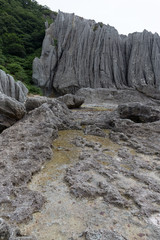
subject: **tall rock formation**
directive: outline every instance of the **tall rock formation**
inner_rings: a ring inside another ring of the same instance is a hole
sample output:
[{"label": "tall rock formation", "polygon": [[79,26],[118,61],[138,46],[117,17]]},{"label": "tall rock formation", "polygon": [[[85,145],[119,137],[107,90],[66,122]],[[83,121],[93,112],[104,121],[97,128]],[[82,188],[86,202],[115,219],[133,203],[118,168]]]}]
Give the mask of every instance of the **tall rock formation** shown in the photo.
[{"label": "tall rock formation", "polygon": [[40,59],[36,58],[33,63],[33,79],[35,83],[43,89],[45,95],[49,95],[54,89],[54,92],[62,94],[67,93],[73,93],[80,88],[86,87],[95,88],[113,88],[122,89],[128,87],[135,88],[142,85],[148,85],[156,88],[160,88],[160,38],[158,34],[153,34],[149,32],[145,31],[141,33],[134,33],[127,36],[119,35],[116,29],[108,25],[96,22],[92,20],[87,20],[77,16],[70,14],[59,12],[53,24],[47,29],[42,48],[42,53]]},{"label": "tall rock formation", "polygon": [[1,70],[0,71],[0,133],[5,129],[9,127],[19,120],[24,116],[26,112],[24,104],[28,91],[28,90],[23,83],[19,81],[17,82],[14,81],[13,77]]},{"label": "tall rock formation", "polygon": [[7,95],[9,97],[15,98],[18,101],[23,103],[26,99],[26,98],[28,91],[28,90],[23,83],[19,81],[17,83],[11,75],[7,74],[2,70],[0,68],[0,93]]}]

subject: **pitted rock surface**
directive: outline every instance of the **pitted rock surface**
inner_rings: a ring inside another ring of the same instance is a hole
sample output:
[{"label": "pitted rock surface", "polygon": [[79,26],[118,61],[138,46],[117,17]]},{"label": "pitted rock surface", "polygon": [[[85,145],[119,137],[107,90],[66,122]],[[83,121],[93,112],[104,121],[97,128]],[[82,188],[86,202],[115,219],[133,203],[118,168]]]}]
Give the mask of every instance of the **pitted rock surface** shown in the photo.
[{"label": "pitted rock surface", "polygon": [[[16,188],[20,189],[19,183],[23,192],[30,196],[31,207],[25,203],[28,210],[29,217],[22,212],[18,212],[19,217],[24,216],[29,219],[33,211],[33,205],[36,210],[40,208],[41,201],[45,200],[40,196],[41,191],[47,200],[44,208],[41,208],[40,213],[34,214],[33,220],[23,227],[25,234],[35,234],[40,240],[51,239],[56,237],[65,240],[106,239],[121,239],[134,240],[135,238],[149,240],[159,240],[160,236],[159,219],[160,190],[159,177],[159,171],[160,167],[159,162],[159,121],[143,123],[136,123],[130,119],[121,118],[120,110],[115,110],[115,106],[113,103],[113,109],[109,108],[104,109],[87,107],[84,105],[79,109],[75,109],[71,111],[64,105],[55,99],[55,104],[44,103],[39,107],[30,112],[22,122],[27,118],[33,116],[32,121],[37,118],[37,127],[33,126],[38,132],[39,124],[42,125],[47,133],[43,139],[43,144],[46,144],[44,138],[48,140],[50,121],[54,123],[56,134],[58,129],[77,128],[77,124],[85,125],[89,130],[89,134],[95,129],[103,131],[106,136],[97,136],[83,133],[83,125],[81,130],[61,131],[59,140],[57,139],[53,149],[53,155],[55,152],[55,158],[48,162],[40,173],[35,176],[29,186],[33,190],[27,193],[27,187],[23,179],[24,178],[26,184],[31,177],[25,162],[18,161],[19,158],[23,160],[23,155],[18,155],[18,159],[15,158],[16,166],[22,166],[17,170],[24,176],[18,179],[17,171],[12,178]],[[140,108],[149,110],[149,113],[158,114],[159,110],[159,106],[142,104]],[[24,193],[24,198],[19,197],[20,201],[13,205],[8,204],[6,208],[10,208],[10,214],[16,210],[12,207],[23,208],[23,203],[26,195]],[[46,120],[41,121],[41,111],[44,107],[48,109],[43,116]],[[37,167],[37,161],[43,163],[44,155],[39,156],[34,167]],[[37,158],[37,145],[32,149],[30,145],[31,152],[35,152]],[[136,148],[135,142],[144,148],[140,154],[140,148]],[[123,109],[129,109],[128,102]],[[34,159],[30,165],[33,170]],[[117,144],[110,140],[109,137],[113,139]],[[47,122],[47,129],[45,124],[41,122]],[[39,135],[37,140],[41,139],[41,135]],[[41,170],[39,169],[35,168],[35,171]],[[34,129],[32,134],[34,138]],[[57,107],[60,103],[61,107]],[[35,202],[33,200],[33,194]]]},{"label": "pitted rock surface", "polygon": [[[70,187],[70,192],[76,197],[89,197],[93,198],[97,197],[102,196],[105,202],[123,208],[130,208],[135,211],[136,214],[146,215],[149,216],[155,212],[159,212],[160,194],[160,186],[159,182],[152,177],[147,176],[147,172],[154,171],[156,172],[156,168],[158,163],[156,160],[152,163],[144,162],[140,157],[136,156],[132,156],[127,149],[121,150],[119,151],[118,158],[109,156],[105,153],[105,149],[102,148],[102,146],[93,142],[89,142],[82,138],[77,138],[72,142],[77,146],[83,149],[88,148],[91,150],[83,150],[79,158],[79,162],[72,167],[67,170],[65,178]],[[131,178],[135,178],[139,183],[133,186],[128,185]],[[132,204],[133,200],[138,207],[137,210]],[[128,184],[124,185],[123,181],[128,183]],[[145,170],[146,174],[141,172]]]},{"label": "pitted rock surface", "polygon": [[0,240],[9,240],[10,236],[10,233],[8,225],[6,224],[4,220],[0,218]]},{"label": "pitted rock surface", "polygon": [[[71,127],[76,128],[77,124],[74,125],[70,116],[70,112],[64,104],[54,99],[51,104],[43,104],[28,114],[21,120],[9,128],[3,131],[0,135],[0,183],[1,181],[0,190],[1,193],[0,198],[0,205],[1,209],[0,213],[0,217],[6,219],[13,225],[17,223],[30,220],[32,217],[33,212],[40,210],[45,200],[41,193],[32,191],[27,188],[27,184],[31,179],[33,174],[40,170],[43,163],[51,159],[53,154],[52,149],[52,142],[58,135],[58,129],[67,129]],[[29,237],[19,238],[20,239],[34,239]],[[8,240],[18,239],[13,237]]]},{"label": "pitted rock surface", "polygon": [[139,103],[138,102],[136,103],[132,103],[121,105],[118,106],[118,111],[120,118],[125,119],[129,119],[137,123],[144,123],[151,122],[155,122],[160,120],[160,110],[159,110],[154,107],[153,107]]},{"label": "pitted rock surface", "polygon": [[83,97],[71,94],[65,94],[64,96],[58,97],[58,101],[59,100],[65,103],[69,109],[78,108],[84,103],[85,99],[84,97],[83,99]]},{"label": "pitted rock surface", "polygon": [[106,136],[105,132],[100,128],[95,125],[89,125],[85,127],[84,132],[86,135],[92,135],[104,137]]},{"label": "pitted rock surface", "polygon": [[153,154],[160,155],[160,143],[159,138],[160,126],[159,122],[160,106],[158,105],[149,105],[145,103],[129,103],[120,105],[117,109],[112,111],[108,110],[104,111],[91,111],[87,112],[83,111],[75,111],[72,113],[73,117],[78,118],[81,125],[94,125],[97,127],[104,129],[111,129],[110,138],[115,142],[123,146],[129,146],[135,149],[139,152],[146,154]]},{"label": "pitted rock surface", "polygon": [[15,123],[17,121],[21,119],[25,115],[26,111],[23,103],[20,102],[13,98],[7,96],[7,95],[0,93],[0,132],[1,132],[8,127],[9,127]]},{"label": "pitted rock surface", "polygon": [[[85,98],[85,103],[91,104],[92,103],[98,104],[96,103],[98,103],[102,105],[106,103],[107,104],[117,104],[117,105],[121,104],[138,102],[145,104],[144,103],[151,105],[159,105],[159,100],[153,99],[152,97],[153,93],[152,95],[148,97],[145,93],[129,88],[130,89],[114,89],[98,88],[94,89],[90,88],[80,88],[76,93],[77,96],[80,96]],[[152,89],[152,92],[154,93],[157,91]]]},{"label": "pitted rock surface", "polygon": [[116,232],[103,230],[96,231],[90,230],[86,230],[85,234],[84,232],[85,238],[87,240],[100,240],[98,239],[107,240],[128,240],[122,236],[118,235]]}]

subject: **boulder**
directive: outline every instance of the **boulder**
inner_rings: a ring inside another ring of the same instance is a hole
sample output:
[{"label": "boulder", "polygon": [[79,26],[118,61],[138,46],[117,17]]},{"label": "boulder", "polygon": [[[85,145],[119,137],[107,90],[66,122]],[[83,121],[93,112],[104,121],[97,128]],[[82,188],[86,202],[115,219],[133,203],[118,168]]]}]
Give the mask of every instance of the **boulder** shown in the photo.
[{"label": "boulder", "polygon": [[0,132],[4,130],[5,128],[9,127],[14,124],[14,123],[22,118],[25,114],[26,113],[25,108],[23,103],[19,102],[15,99],[7,96],[7,95],[0,93]]},{"label": "boulder", "polygon": [[66,95],[59,97],[58,96],[58,100],[59,100],[64,103],[66,104],[69,109],[75,108],[79,108],[84,102],[85,100],[86,99],[80,96],[78,96],[71,94],[66,94]]},{"label": "boulder", "polygon": [[130,102],[141,102],[149,104],[155,104],[154,100],[151,99],[144,94],[140,92],[133,89],[124,89],[122,90],[114,89],[96,88],[98,89],[86,88],[81,88],[76,92],[76,96],[80,96],[85,98],[85,103],[109,103],[113,104],[114,103],[118,104]]},{"label": "boulder", "polygon": [[25,105],[26,109],[28,112],[40,106],[44,103],[52,104],[56,102],[61,102],[61,103],[69,108],[79,108],[84,102],[84,98],[82,97],[77,96],[70,94],[68,94],[61,97],[55,98],[49,98],[40,96],[34,97],[28,97],[26,100]]},{"label": "boulder", "polygon": [[26,99],[27,93],[28,93],[28,89],[25,86],[21,81],[15,82],[14,78],[11,75],[7,74],[2,70],[0,70],[0,92],[10,97],[14,98],[18,101],[23,103]]},{"label": "boulder", "polygon": [[28,112],[34,109],[39,107],[40,106],[44,103],[50,103],[54,102],[54,99],[52,102],[52,99],[50,98],[38,96],[34,97],[27,97],[26,101],[25,102],[26,111]]},{"label": "boulder", "polygon": [[154,122],[160,120],[160,111],[153,107],[139,103],[128,103],[130,104],[126,104],[120,105],[118,107],[118,111],[120,118],[125,119],[129,119],[137,123],[141,123]]},{"label": "boulder", "polygon": [[48,98],[44,96],[45,97],[41,96],[38,96],[34,97],[28,97],[26,100],[25,105],[27,112],[28,112],[39,107],[43,104],[45,103],[53,105],[58,104],[64,107],[64,109],[67,109],[66,104],[63,103],[63,101],[59,101],[59,99],[53,98]]},{"label": "boulder", "polygon": [[59,11],[59,12],[55,20],[46,31],[45,37],[43,42],[41,58],[35,58],[33,64],[33,80],[37,85],[41,87],[45,95],[49,95],[53,92],[62,94],[70,93],[74,94],[79,88],[107,88],[112,89],[135,88],[138,86],[145,85],[150,86],[156,89],[160,89],[160,38],[157,33],[153,34],[145,30],[141,33],[136,32],[127,36],[120,35],[114,27],[93,21],[84,19],[73,14],[64,13]]}]

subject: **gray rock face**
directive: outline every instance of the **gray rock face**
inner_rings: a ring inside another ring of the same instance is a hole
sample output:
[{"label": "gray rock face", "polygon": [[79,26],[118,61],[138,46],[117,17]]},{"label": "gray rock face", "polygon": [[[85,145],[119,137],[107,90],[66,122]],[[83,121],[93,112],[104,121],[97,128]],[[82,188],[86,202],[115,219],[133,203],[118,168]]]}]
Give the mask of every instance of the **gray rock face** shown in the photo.
[{"label": "gray rock face", "polygon": [[156,89],[152,86],[144,85],[140,85],[142,86],[138,86],[136,87],[137,91],[138,91],[144,94],[149,97],[153,98],[154,99],[160,100],[160,90],[158,89]]},{"label": "gray rock face", "polygon": [[[86,146],[95,150],[97,154],[91,154],[87,152],[83,152],[80,156],[80,161],[72,167],[67,169],[65,177],[65,182],[66,180],[70,187],[70,192],[77,197],[95,197],[99,196],[103,197],[104,201],[112,204],[116,206],[125,207],[127,206],[127,202],[121,195],[118,190],[115,186],[110,183],[116,176],[116,172],[111,170],[105,169],[104,166],[97,161],[97,157],[101,158],[105,158],[104,154],[98,154],[101,150],[101,145],[97,143],[87,141],[83,138],[78,137],[73,141],[76,146],[85,148]],[[99,177],[101,173],[104,177]],[[93,172],[90,175],[89,172]]]},{"label": "gray rock face", "polygon": [[7,95],[0,93],[0,132],[4,130],[5,128],[9,127],[15,123],[16,121],[21,119],[25,114],[25,108],[23,103],[19,102],[15,99],[7,96]]},{"label": "gray rock face", "polygon": [[105,137],[106,135],[103,130],[98,127],[95,125],[89,125],[85,127],[84,130],[84,134],[87,135],[92,135],[96,136]]},{"label": "gray rock face", "polygon": [[128,103],[130,104],[119,105],[118,108],[118,112],[120,116],[120,118],[125,119],[129,119],[135,122],[140,123],[154,122],[160,120],[160,111],[159,111],[152,107],[145,105],[144,105],[140,103]]},{"label": "gray rock face", "polygon": [[39,107],[40,106],[44,103],[52,104],[56,101],[61,102],[63,106],[64,104],[69,108],[79,108],[84,102],[84,98],[82,97],[76,96],[71,94],[67,94],[61,97],[57,98],[57,100],[53,99],[55,98],[39,97],[41,96],[35,97],[28,97],[26,100],[25,105],[26,109],[28,112],[34,109]]},{"label": "gray rock face", "polygon": [[122,236],[121,236],[117,233],[113,231],[107,231],[103,229],[96,231],[94,231],[90,229],[88,230],[86,230],[85,234],[84,232],[85,238],[87,240],[100,240],[98,239],[107,240],[128,240]]},{"label": "gray rock face", "polygon": [[135,88],[138,86],[144,85],[151,86],[157,89],[160,89],[160,38],[158,34],[153,34],[149,32],[145,31],[141,33],[134,33],[127,36],[119,35],[116,29],[110,26],[90,20],[86,20],[75,15],[59,12],[53,24],[46,30],[46,34],[43,43],[41,58],[40,59],[36,58],[33,63],[33,81],[44,90],[44,94],[49,94],[53,91],[61,94],[74,93],[80,88],[88,87],[93,88],[116,88],[120,89],[128,87]]},{"label": "gray rock face", "polygon": [[54,104],[56,100],[51,98],[43,97],[40,96],[36,97],[28,97],[26,100],[25,105],[27,112],[28,112],[34,109],[39,107],[43,104],[45,103],[52,104],[52,103]]},{"label": "gray rock face", "polygon": [[84,102],[85,100],[86,99],[80,96],[78,96],[71,94],[66,94],[66,95],[59,97],[58,100],[59,100],[66,104],[69,109],[75,108],[79,108]]},{"label": "gray rock face", "polygon": [[5,223],[3,219],[0,219],[0,240],[9,240],[10,234],[8,225]]},{"label": "gray rock face", "polygon": [[10,97],[14,98],[18,101],[20,102],[24,102],[26,98],[26,96],[28,92],[28,90],[23,83],[19,81],[17,83],[13,78],[13,77],[8,74],[7,75],[4,71],[0,70],[0,92]]},{"label": "gray rock face", "polygon": [[[58,130],[61,129],[76,128],[77,125],[73,122],[68,109],[66,105],[56,100],[49,104],[45,103],[39,107],[30,112],[21,120],[9,128],[3,131],[0,135],[0,183],[0,203],[1,209],[0,214],[0,218],[6,218],[14,224],[31,219],[32,213],[39,210],[42,206],[44,202],[44,197],[39,193],[28,189],[27,184],[31,179],[33,174],[40,170],[43,163],[51,159],[53,154],[52,147],[52,142],[58,135]],[[26,240],[32,240],[32,237],[23,237],[19,238],[20,234],[19,234],[9,240],[23,239]],[[0,235],[3,226],[0,220]],[[1,234],[0,239],[9,239],[7,238],[1,238]],[[3,234],[8,234],[7,231]]]},{"label": "gray rock face", "polygon": [[130,102],[130,103],[135,102],[141,102],[154,105],[159,102],[155,99],[150,99],[150,98],[146,96],[146,94],[140,92],[133,89],[128,89],[122,90],[112,89],[96,88],[98,89],[86,88],[81,88],[76,92],[76,96],[80,96],[85,98],[85,103],[109,103],[113,104],[114,103],[118,104]]}]

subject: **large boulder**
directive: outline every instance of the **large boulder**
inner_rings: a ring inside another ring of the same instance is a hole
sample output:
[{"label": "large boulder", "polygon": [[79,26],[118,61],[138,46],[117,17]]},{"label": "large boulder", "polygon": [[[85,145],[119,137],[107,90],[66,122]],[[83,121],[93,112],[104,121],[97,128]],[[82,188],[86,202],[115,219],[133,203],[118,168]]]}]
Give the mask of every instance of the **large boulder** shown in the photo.
[{"label": "large boulder", "polygon": [[85,98],[70,94],[67,94],[61,97],[56,98],[58,99],[52,98],[48,98],[44,96],[28,97],[25,102],[25,105],[26,109],[28,112],[40,106],[44,103],[52,104],[56,101],[61,102],[67,106],[69,108],[78,108],[84,103],[84,99]]},{"label": "large boulder", "polygon": [[60,94],[75,93],[78,89],[87,87],[94,88],[117,88],[119,89],[127,87],[135,88],[140,85],[146,85],[158,89],[160,88],[160,38],[157,33],[153,34],[145,30],[141,33],[136,32],[127,36],[119,35],[117,31],[114,27],[93,21],[84,19],[73,14],[59,12],[53,24],[47,29],[42,48],[42,53],[40,58],[35,58],[33,65],[33,81],[44,90],[44,94],[49,95],[53,91]]},{"label": "large boulder", "polygon": [[71,94],[66,94],[66,95],[59,97],[58,96],[58,100],[59,100],[64,103],[66,104],[69,109],[76,108],[78,108],[84,103],[85,99],[84,97],[78,96]]},{"label": "large boulder", "polygon": [[115,89],[109,89],[99,88],[95,89],[89,88],[81,88],[76,92],[76,96],[79,96],[85,98],[85,103],[114,103],[118,104],[125,103],[131,102],[129,103],[136,102],[141,102],[149,104],[154,104],[154,100],[151,99],[144,94],[140,92],[133,89],[125,89],[121,90]]},{"label": "large boulder", "polygon": [[120,118],[125,119],[129,119],[137,123],[141,123],[154,122],[160,120],[160,111],[156,109],[153,107],[139,103],[128,103],[130,104],[126,104],[120,105],[118,107],[118,112],[120,116]]},{"label": "large boulder", "polygon": [[37,97],[27,97],[26,102],[25,100],[25,105],[27,112],[28,112],[34,109],[39,107],[40,106],[44,103],[51,103],[55,101],[54,99],[40,96],[35,96]]},{"label": "large boulder", "polygon": [[2,132],[5,128],[9,127],[15,123],[15,122],[19,120],[24,116],[26,111],[23,103],[19,102],[15,99],[7,96],[7,95],[0,93],[0,132]]},{"label": "large boulder", "polygon": [[14,98],[18,101],[20,102],[24,102],[26,99],[26,95],[27,97],[28,90],[25,86],[21,81],[15,82],[14,78],[10,75],[5,73],[4,71],[0,69],[0,92],[10,97]]}]

